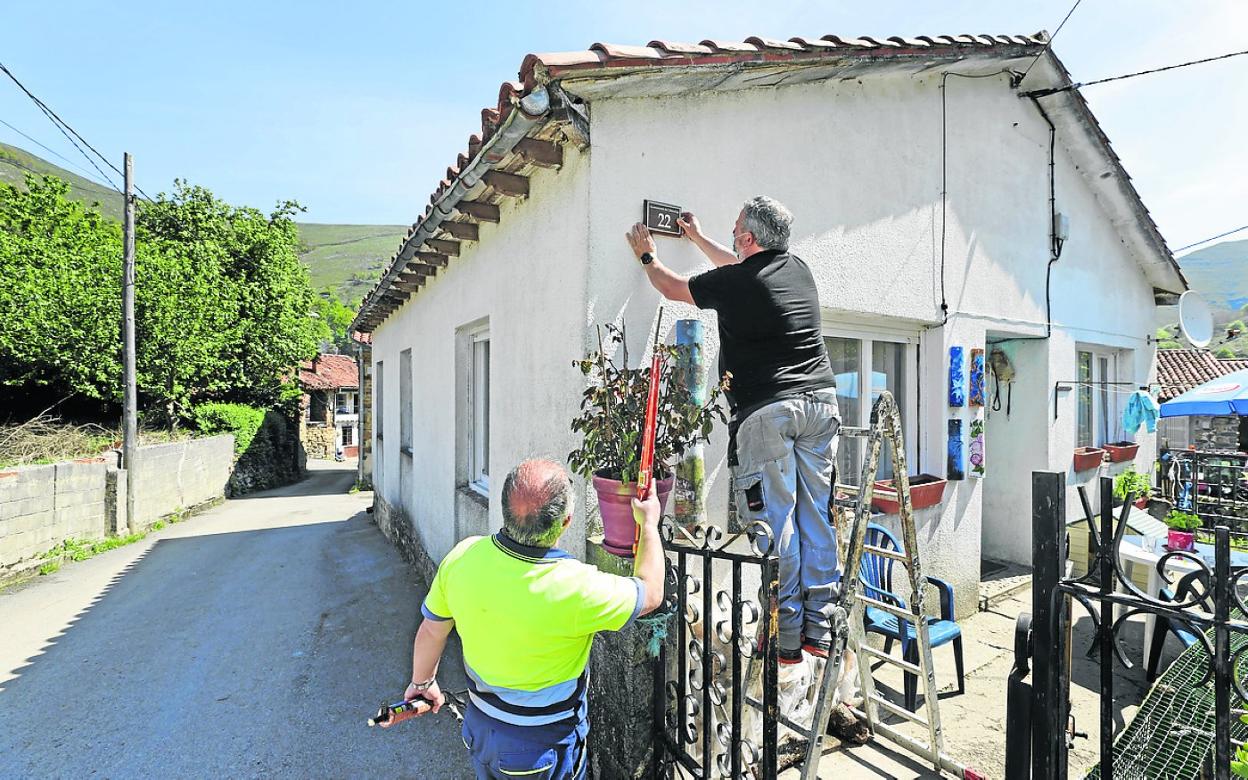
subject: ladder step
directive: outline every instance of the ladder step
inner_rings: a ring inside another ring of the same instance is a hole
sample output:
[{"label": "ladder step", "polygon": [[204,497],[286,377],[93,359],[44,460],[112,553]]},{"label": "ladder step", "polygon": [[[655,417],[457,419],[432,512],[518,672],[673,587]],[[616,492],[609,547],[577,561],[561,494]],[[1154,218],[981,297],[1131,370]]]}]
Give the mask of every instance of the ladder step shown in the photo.
[{"label": "ladder step", "polygon": [[870,700],[895,715],[909,720],[925,728],[929,725],[926,719],[901,707],[882,697],[877,694],[872,694]]},{"label": "ladder step", "polygon": [[911,623],[915,623],[919,618],[907,609],[900,608],[859,593],[855,593],[854,596],[863,603],[880,609],[894,615]]},{"label": "ladder step", "polygon": [[859,651],[878,659],[888,662],[905,670],[919,676],[923,676],[923,671],[919,666],[901,659],[892,656],[869,646],[863,645],[859,647]]},{"label": "ladder step", "polygon": [[865,427],[843,426],[838,427],[838,434],[842,436],[857,437],[864,437],[870,435],[870,428]]},{"label": "ladder step", "polygon": [[909,564],[912,560],[906,553],[864,544],[863,551],[872,554]]}]

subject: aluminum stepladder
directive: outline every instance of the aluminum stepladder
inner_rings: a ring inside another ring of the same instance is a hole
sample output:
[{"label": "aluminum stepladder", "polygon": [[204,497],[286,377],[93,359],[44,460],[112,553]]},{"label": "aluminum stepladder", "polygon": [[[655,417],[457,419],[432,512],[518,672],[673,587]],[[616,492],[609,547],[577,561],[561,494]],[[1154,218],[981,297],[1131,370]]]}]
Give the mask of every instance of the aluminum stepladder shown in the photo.
[{"label": "aluminum stepladder", "polygon": [[[872,406],[869,428],[840,428],[842,437],[866,438],[867,446],[856,497],[835,500],[836,507],[854,512],[839,595],[833,613],[833,644],[818,680],[812,724],[803,727],[782,714],[779,721],[807,739],[807,750],[801,774],[802,780],[816,780],[826,728],[850,637],[858,656],[859,683],[865,711],[853,710],[867,722],[872,732],[929,761],[936,770],[961,778],[979,777],[943,752],[943,740],[928,627],[924,614],[926,582],[921,571],[899,410],[891,393],[883,391]],[[886,438],[892,451],[904,553],[864,544],[882,445]],[[899,562],[906,568],[911,587],[908,611],[860,593],[859,571],[863,551]],[[862,610],[868,605],[892,614],[914,626],[918,648],[918,665],[888,655],[867,645],[862,619]],[[927,718],[912,713],[877,694],[871,667],[871,660],[884,661],[918,676],[922,681]],[[906,734],[880,721],[880,709],[924,727],[928,733],[927,742]]]}]

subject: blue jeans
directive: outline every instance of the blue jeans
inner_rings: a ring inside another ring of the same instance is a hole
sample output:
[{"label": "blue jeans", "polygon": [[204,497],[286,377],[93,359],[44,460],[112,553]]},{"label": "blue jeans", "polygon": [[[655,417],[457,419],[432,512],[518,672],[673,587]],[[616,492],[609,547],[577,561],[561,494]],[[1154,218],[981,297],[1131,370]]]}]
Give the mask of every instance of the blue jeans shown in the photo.
[{"label": "blue jeans", "polygon": [[505,780],[509,778],[522,778],[526,780],[582,780],[586,777],[588,721],[536,727],[523,727],[502,723],[483,714],[470,704],[466,709],[461,733],[473,763],[477,780]]},{"label": "blue jeans", "polygon": [[779,559],[779,647],[783,650],[797,650],[803,641],[821,643],[831,640],[830,618],[841,580],[835,527],[829,516],[829,501],[835,476],[835,460],[841,422],[834,388],[789,397],[755,410],[741,422],[736,434],[737,465],[732,468],[738,517],[747,523],[763,521],[772,531],[774,550]]}]

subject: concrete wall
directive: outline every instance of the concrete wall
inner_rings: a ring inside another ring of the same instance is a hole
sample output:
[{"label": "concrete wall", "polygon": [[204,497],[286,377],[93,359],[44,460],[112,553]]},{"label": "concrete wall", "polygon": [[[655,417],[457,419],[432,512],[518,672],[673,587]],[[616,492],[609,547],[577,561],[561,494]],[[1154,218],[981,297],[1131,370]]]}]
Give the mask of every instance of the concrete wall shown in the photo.
[{"label": "concrete wall", "polygon": [[156,520],[181,508],[188,508],[223,497],[234,459],[233,436],[229,434],[160,445],[141,447],[129,484],[133,491],[137,528],[148,528]]},{"label": "concrete wall", "polygon": [[[446,554],[458,539],[457,529],[476,534],[502,527],[498,501],[504,477],[515,464],[526,457],[544,455],[560,461],[576,446],[568,425],[576,409],[583,377],[571,364],[583,352],[586,328],[584,294],[589,158],[567,147],[561,171],[539,170],[531,177],[531,198],[503,203],[501,224],[481,224],[479,243],[463,242],[460,255],[373,334],[373,404],[381,387],[382,408],[374,411],[374,485],[377,494],[414,524],[414,534],[436,561]],[[488,508],[464,494],[466,482],[464,400],[467,394],[463,328],[488,320],[491,341],[489,491]],[[411,349],[413,426],[410,454],[400,448],[401,351]],[[577,525],[565,538],[571,551],[582,555],[585,536],[583,518],[578,514]]]},{"label": "concrete wall", "polygon": [[[127,471],[117,469],[114,456],[39,466],[21,467],[0,473],[0,579],[38,565],[41,554],[68,539],[97,540],[126,532],[125,506],[128,487]],[[145,528],[164,515],[222,497],[233,458],[233,436],[226,435],[140,448],[135,483],[135,506],[140,528]]]}]

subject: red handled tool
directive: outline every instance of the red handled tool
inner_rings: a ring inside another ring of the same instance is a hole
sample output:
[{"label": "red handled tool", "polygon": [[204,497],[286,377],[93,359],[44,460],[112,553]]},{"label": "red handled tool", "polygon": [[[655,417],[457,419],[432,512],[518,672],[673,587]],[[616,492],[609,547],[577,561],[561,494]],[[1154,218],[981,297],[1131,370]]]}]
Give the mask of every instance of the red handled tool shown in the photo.
[{"label": "red handled tool", "polygon": [[[654,454],[657,423],[657,411],[659,396],[662,362],[659,338],[663,313],[660,306],[656,328],[650,376],[645,420],[643,430],[642,448],[638,481],[638,500],[644,500],[653,480]],[[635,558],[639,546],[641,526],[637,524],[632,550]]]},{"label": "red handled tool", "polygon": [[[367,720],[368,726],[393,726],[406,720],[426,714],[432,709],[432,705],[426,700],[422,698],[406,700],[391,704],[383,704],[375,715]],[[458,721],[463,721],[462,710],[464,704],[460,697],[451,693],[444,692],[444,706],[449,708]]]}]

